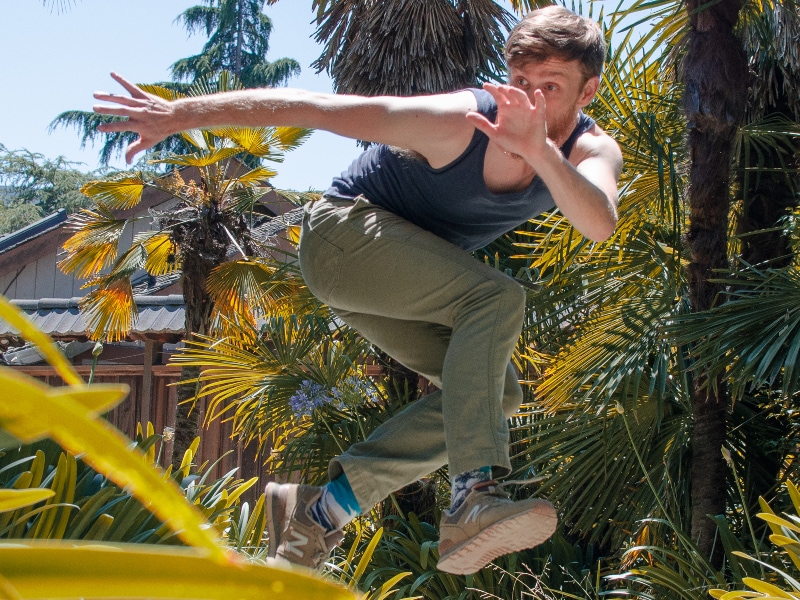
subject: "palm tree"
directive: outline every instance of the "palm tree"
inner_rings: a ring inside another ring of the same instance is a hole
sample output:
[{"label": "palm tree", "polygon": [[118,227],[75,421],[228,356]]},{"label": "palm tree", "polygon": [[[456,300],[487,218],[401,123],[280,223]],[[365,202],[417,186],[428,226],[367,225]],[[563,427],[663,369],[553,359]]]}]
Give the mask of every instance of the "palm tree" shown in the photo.
[{"label": "palm tree", "polygon": [[182,23],[189,34],[202,31],[210,38],[200,54],[176,61],[172,66],[173,80],[191,82],[201,78],[212,78],[224,70],[231,72],[248,88],[259,87],[271,87],[285,85],[289,79],[300,73],[300,65],[293,59],[283,58],[273,62],[266,61],[269,45],[269,37],[272,31],[272,22],[262,11],[264,0],[204,0],[204,4],[190,7],[176,19]]},{"label": "palm tree", "polygon": [[[185,181],[180,171],[155,179],[140,172],[86,184],[81,190],[96,203],[96,208],[83,210],[71,218],[75,233],[64,245],[67,255],[60,264],[63,271],[82,277],[91,277],[89,284],[97,287],[81,301],[93,339],[115,340],[127,333],[136,312],[130,278],[140,269],[158,275],[180,270],[186,310],[186,338],[210,333],[216,309],[231,319],[238,318],[260,300],[260,294],[250,294],[253,284],[275,270],[274,261],[245,258],[265,254],[249,231],[257,199],[267,192],[266,181],[276,173],[265,167],[247,167],[247,157],[282,161],[282,154],[303,142],[309,131],[286,127],[249,129],[231,128],[214,131],[192,131],[181,134],[184,142],[194,147],[194,153],[168,156],[155,162],[176,167],[193,167],[198,172],[195,179]],[[116,218],[113,210],[128,209],[138,204],[145,189],[159,190],[177,199],[177,207],[156,216],[154,229],[137,235],[131,248],[119,255],[117,250],[120,237],[132,219]],[[179,408],[173,457],[178,463],[197,432],[196,415],[189,415],[190,404],[181,403],[194,395],[190,385],[179,388]],[[223,275],[232,276],[239,288],[227,281],[213,289],[212,274],[226,262],[233,249],[246,257],[224,268]],[[214,86],[196,84],[191,90],[192,94],[220,92],[239,87],[223,72]],[[171,100],[180,96],[160,86],[142,86],[147,91]],[[182,374],[182,381],[196,381],[199,373],[188,368]],[[247,290],[238,295],[231,291],[242,287]]]},{"label": "palm tree", "polygon": [[[737,131],[744,118],[747,96],[746,80],[748,72],[745,52],[735,29],[743,3],[739,0],[724,0],[705,6],[694,0],[690,0],[686,6],[689,22],[686,53],[682,66],[682,81],[684,85],[684,111],[688,124],[690,163],[688,198],[690,209],[690,226],[687,235],[691,254],[689,291],[693,311],[700,312],[710,309],[717,303],[722,286],[714,281],[714,273],[728,268],[728,222],[731,200],[731,167],[734,157],[732,151]],[[726,489],[718,483],[724,481],[727,471],[722,454],[726,433],[728,402],[723,381],[710,382],[704,373],[696,373],[693,388],[693,418],[691,490],[692,504],[691,536],[708,557],[715,547],[716,525],[707,515],[724,514]],[[721,546],[716,544],[716,563],[722,560]]]},{"label": "palm tree", "polygon": [[[774,290],[791,288],[792,275],[741,273],[725,278],[729,258],[740,246],[730,235],[732,168],[740,148],[755,160],[744,171],[754,183],[763,169],[762,187],[771,173],[787,182],[794,139],[786,122],[740,128],[745,106],[744,86],[731,83],[747,81],[742,45],[732,31],[740,6],[714,3],[720,12],[705,15],[705,5],[685,14],[682,4],[641,2],[615,18],[632,17],[643,9],[655,22],[649,37],[630,51],[651,62],[647,69],[632,69],[615,54],[608,62],[609,73],[592,114],[622,141],[625,160],[619,239],[598,248],[581,245],[568,228],[554,229],[545,221],[533,233],[536,250],[531,252],[531,268],[547,276],[548,289],[534,296],[536,342],[528,351],[542,375],[536,386],[536,404],[518,432],[529,445],[520,444],[521,468],[533,467],[552,475],[544,489],[565,504],[567,521],[592,539],[604,540],[617,549],[621,540],[604,523],[626,523],[645,544],[660,526],[655,522],[634,528],[637,519],[653,516],[668,517],[673,527],[699,542],[700,556],[710,557],[717,525],[705,515],[718,515],[742,502],[721,455],[724,447],[748,487],[760,478],[776,483],[775,461],[765,443],[763,421],[747,402],[729,403],[728,378],[735,384],[735,398],[741,399],[745,390],[780,388],[784,399],[793,393],[794,372],[780,370],[793,359],[781,347],[795,348],[784,304],[784,318],[754,311],[760,291],[773,307]],[[764,74],[779,73],[781,82],[792,63],[791,28],[782,25],[750,56]],[[686,148],[682,143],[685,125],[674,111],[674,99],[682,96],[691,116]],[[709,308],[727,297],[737,284],[750,304]],[[745,24],[765,21],[761,5],[743,15]],[[764,67],[763,56],[781,57],[781,51],[765,51],[768,39],[787,56]],[[681,478],[689,465],[696,465],[689,488]],[[737,340],[725,339],[733,323],[739,323]],[[767,146],[775,149],[771,166],[765,158]],[[666,95],[654,85],[675,83]],[[689,165],[685,190],[680,164]],[[609,489],[632,499],[621,504]],[[766,337],[756,343],[752,337],[761,327]],[[615,84],[617,69],[622,69],[624,85]],[[715,78],[724,72],[739,74],[724,81]],[[775,85],[774,77],[765,89],[794,90]],[[664,327],[673,321],[684,322],[680,327]],[[769,195],[783,203],[780,191]],[[709,37],[714,49],[703,51]],[[728,411],[736,428],[728,427]],[[768,435],[782,433],[774,425]],[[599,471],[596,457],[604,457]]]},{"label": "palm tree", "polygon": [[390,2],[354,0],[312,0],[317,13],[316,40],[326,46],[314,65],[319,71],[325,71],[332,77],[336,92],[369,95],[407,95],[445,92],[476,85],[480,80],[505,78],[502,50],[505,34],[512,22],[512,15],[493,0],[432,0],[425,2],[410,0],[394,0]]},{"label": "palm tree", "polygon": [[[274,86],[285,85],[290,78],[299,74],[300,67],[296,60],[285,58],[272,62],[266,60],[272,26],[270,19],[261,12],[264,0],[204,0],[206,5],[190,7],[176,19],[182,21],[189,33],[204,30],[210,39],[200,54],[179,60],[172,65],[174,82],[164,82],[159,85],[185,95],[193,81],[213,80],[223,72],[233,73],[245,87]],[[88,143],[100,142],[99,165],[107,165],[116,156],[120,156],[136,136],[130,132],[101,133],[97,129],[99,124],[115,120],[115,117],[77,110],[61,112],[50,124],[48,129],[52,131],[60,127],[75,127],[80,133],[81,149]],[[172,152],[181,153],[192,152],[191,148],[181,136],[171,136],[154,146],[153,152],[167,153]]]}]

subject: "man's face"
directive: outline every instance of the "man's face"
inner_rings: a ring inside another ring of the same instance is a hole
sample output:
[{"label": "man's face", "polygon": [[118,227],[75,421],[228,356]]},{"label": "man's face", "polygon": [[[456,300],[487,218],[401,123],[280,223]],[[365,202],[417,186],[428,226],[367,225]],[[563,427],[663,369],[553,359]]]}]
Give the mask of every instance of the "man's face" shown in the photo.
[{"label": "man's face", "polygon": [[595,76],[586,81],[578,61],[568,61],[552,58],[542,62],[530,62],[520,67],[509,67],[509,84],[526,92],[532,104],[534,100],[535,89],[541,90],[545,97],[547,110],[548,137],[561,143],[568,137],[575,125],[578,111],[592,100],[599,84],[599,78]]}]

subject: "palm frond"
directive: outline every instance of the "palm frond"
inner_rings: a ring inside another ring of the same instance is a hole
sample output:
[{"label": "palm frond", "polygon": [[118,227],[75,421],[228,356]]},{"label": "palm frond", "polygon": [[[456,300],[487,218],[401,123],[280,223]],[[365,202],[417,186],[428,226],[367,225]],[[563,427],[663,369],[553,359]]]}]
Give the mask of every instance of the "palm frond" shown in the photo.
[{"label": "palm frond", "polygon": [[110,179],[89,182],[81,187],[81,192],[96,202],[101,202],[109,208],[123,210],[136,206],[139,202],[146,185],[142,172],[131,175],[124,175]]},{"label": "palm frond", "polygon": [[108,208],[101,203],[93,210],[84,209],[72,215],[69,221],[70,227],[75,233],[65,242],[63,246],[68,255],[58,263],[63,273],[72,274],[80,278],[86,278],[99,272],[110,265],[117,256],[119,239],[125,227],[129,221],[124,219],[116,219]]},{"label": "palm frond", "polygon": [[169,164],[179,166],[191,166],[200,168],[209,166],[224,160],[234,157],[242,152],[241,148],[222,147],[220,148],[210,148],[208,152],[204,152],[187,154],[173,154],[153,161],[161,164]]},{"label": "palm frond", "polygon": [[738,272],[735,278],[717,280],[721,284],[731,286],[728,301],[708,312],[682,316],[667,330],[677,343],[691,345],[693,361],[692,369],[706,373],[710,379],[720,376],[727,379],[732,396],[740,398],[752,388],[764,386],[776,388],[784,398],[790,398],[800,390],[800,372],[796,368],[800,347],[800,308],[796,302],[800,289],[800,275],[794,266],[784,269],[762,271],[751,267]]},{"label": "palm frond", "polygon": [[141,244],[146,254],[146,260],[144,266],[145,270],[150,274],[155,276],[164,275],[175,272],[181,268],[180,257],[178,249],[167,232],[142,232],[135,237],[134,244]]},{"label": "palm frond", "polygon": [[92,291],[81,300],[81,308],[90,338],[96,340],[106,340],[111,342],[123,339],[132,326],[133,321],[138,313],[134,300],[132,288],[129,279],[117,279],[106,288],[99,288]]}]

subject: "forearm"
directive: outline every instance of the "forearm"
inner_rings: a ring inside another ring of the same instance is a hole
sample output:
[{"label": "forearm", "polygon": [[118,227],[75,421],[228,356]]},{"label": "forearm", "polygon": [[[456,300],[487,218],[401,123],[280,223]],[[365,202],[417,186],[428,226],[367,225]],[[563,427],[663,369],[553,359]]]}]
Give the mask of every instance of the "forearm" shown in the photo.
[{"label": "forearm", "polygon": [[352,138],[351,124],[346,117],[356,103],[346,97],[289,88],[265,88],[253,90],[243,90],[196,97],[182,98],[173,102],[173,117],[170,122],[170,133],[197,128],[202,129],[225,126],[257,127],[264,126],[287,126],[329,130]]},{"label": "forearm", "polygon": [[548,188],[559,210],[581,234],[595,241],[603,241],[612,235],[617,222],[617,201],[616,178],[612,180],[605,176],[593,181],[587,172],[591,169],[584,163],[575,168],[552,143],[548,143],[548,148],[529,161]]}]

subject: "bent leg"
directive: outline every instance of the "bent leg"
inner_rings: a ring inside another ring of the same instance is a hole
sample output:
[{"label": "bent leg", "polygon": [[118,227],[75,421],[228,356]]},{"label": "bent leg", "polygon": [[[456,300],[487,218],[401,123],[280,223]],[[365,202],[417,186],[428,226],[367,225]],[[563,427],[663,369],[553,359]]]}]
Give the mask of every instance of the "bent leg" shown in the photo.
[{"label": "bent leg", "polygon": [[481,263],[457,247],[364,200],[353,202],[323,202],[306,217],[300,247],[301,268],[311,290],[353,327],[400,362],[440,384],[441,390],[417,402],[379,428],[367,441],[357,445],[333,462],[332,475],[343,467],[360,503],[366,506],[448,462],[455,473],[490,465],[502,473],[510,470],[506,405],[518,406],[522,395],[509,361],[521,329],[524,298],[522,288],[509,277]]}]

